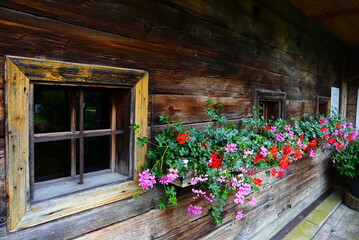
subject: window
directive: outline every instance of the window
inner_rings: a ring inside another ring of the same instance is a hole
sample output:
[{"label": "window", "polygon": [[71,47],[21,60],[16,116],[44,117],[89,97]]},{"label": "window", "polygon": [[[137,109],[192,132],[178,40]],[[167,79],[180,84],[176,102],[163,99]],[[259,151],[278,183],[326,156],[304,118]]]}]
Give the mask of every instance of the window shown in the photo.
[{"label": "window", "polygon": [[56,86],[44,84],[29,84],[33,92],[34,100],[30,103],[33,126],[30,126],[30,133],[33,128],[33,150],[34,154],[30,159],[34,164],[33,174],[34,184],[32,188],[33,201],[39,201],[58,196],[113,182],[130,180],[132,171],[130,170],[128,149],[130,149],[129,135],[130,115],[130,90],[114,86],[110,88],[74,86]]},{"label": "window", "polygon": [[328,97],[318,96],[317,99],[317,115],[321,115],[328,116],[329,112],[330,102],[330,97]]},{"label": "window", "polygon": [[6,148],[8,169],[7,170],[9,195],[9,230],[15,230],[35,225],[84,210],[132,196],[139,189],[136,183],[138,179],[137,174],[145,160],[146,148],[141,148],[134,143],[134,134],[131,126],[135,124],[140,126],[141,135],[146,136],[148,95],[148,76],[146,71],[60,62],[14,57],[6,57],[6,81],[7,131]]},{"label": "window", "polygon": [[280,118],[285,119],[286,115],[285,112],[286,106],[285,108],[286,98],[286,93],[282,92],[270,91],[258,90],[256,91],[255,102],[255,106],[260,106],[262,110],[261,111],[260,113],[264,118],[266,122],[269,119],[276,119]]}]

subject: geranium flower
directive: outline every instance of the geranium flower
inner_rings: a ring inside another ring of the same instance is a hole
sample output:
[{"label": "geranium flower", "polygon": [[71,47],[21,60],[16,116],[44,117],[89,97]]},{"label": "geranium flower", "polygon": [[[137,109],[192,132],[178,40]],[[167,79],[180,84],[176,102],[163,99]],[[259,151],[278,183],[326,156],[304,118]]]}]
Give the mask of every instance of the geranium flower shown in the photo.
[{"label": "geranium flower", "polygon": [[276,135],[275,141],[285,141],[285,135],[281,133],[277,134]]},{"label": "geranium flower", "polygon": [[190,134],[188,133],[178,133],[177,139],[178,143],[182,145],[183,143],[184,145],[185,141],[189,140],[190,138],[189,139]]},{"label": "geranium flower", "polygon": [[225,148],[225,151],[228,152],[236,152],[237,150],[237,144],[233,143],[231,144],[227,144]]},{"label": "geranium flower", "polygon": [[309,157],[314,158],[316,156],[316,152],[311,149],[310,152]]},{"label": "geranium flower", "polygon": [[236,214],[236,219],[238,220],[244,217],[243,210],[239,210],[241,211],[237,211]]},{"label": "geranium flower", "polygon": [[322,126],[324,127],[320,128],[320,131],[325,132],[329,131],[328,130],[326,126]]},{"label": "geranium flower", "polygon": [[319,121],[319,124],[324,124],[328,123],[328,119],[321,118]]},{"label": "geranium flower", "polygon": [[294,155],[293,155],[296,160],[301,159],[303,154],[303,153],[300,148],[297,148],[297,149]]},{"label": "geranium flower", "polygon": [[169,172],[166,176],[162,176],[161,178],[162,179],[158,181],[162,184],[163,184],[167,185],[172,182],[179,177],[178,173],[178,169],[174,169],[170,168],[169,171]]},{"label": "geranium flower", "polygon": [[151,170],[147,169],[141,173],[138,174],[140,178],[139,179],[139,184],[137,184],[145,190],[148,190],[148,188],[152,188],[155,183],[156,183],[155,178],[149,171]]},{"label": "geranium flower", "polygon": [[194,206],[191,204],[190,203],[188,210],[190,215],[194,216],[200,214],[202,214],[202,207],[200,206]]},{"label": "geranium flower", "polygon": [[212,152],[210,160],[209,165],[210,166],[213,168],[217,168],[221,167],[222,163],[222,159],[219,157],[218,153],[214,152]]},{"label": "geranium flower", "polygon": [[286,155],[290,155],[292,153],[293,149],[291,145],[286,145],[288,146],[284,146],[283,149],[283,154]]},{"label": "geranium flower", "polygon": [[248,201],[248,204],[252,206],[255,206],[257,204],[257,200],[255,195],[253,195],[251,199],[251,200]]},{"label": "geranium flower", "polygon": [[247,158],[249,156],[253,155],[254,151],[255,150],[247,150],[247,149],[244,151],[243,158]]},{"label": "geranium flower", "polygon": [[343,147],[343,143],[338,143],[340,144],[337,144],[335,148],[337,149],[335,150],[341,150]]},{"label": "geranium flower", "polygon": [[263,180],[256,178],[255,177],[252,181],[255,185],[259,186],[263,186],[262,185]]}]

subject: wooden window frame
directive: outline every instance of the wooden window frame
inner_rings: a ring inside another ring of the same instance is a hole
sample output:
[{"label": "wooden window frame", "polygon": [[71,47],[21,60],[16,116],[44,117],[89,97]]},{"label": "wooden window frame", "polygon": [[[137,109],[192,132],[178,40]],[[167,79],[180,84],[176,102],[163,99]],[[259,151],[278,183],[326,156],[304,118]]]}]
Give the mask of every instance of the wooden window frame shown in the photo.
[{"label": "wooden window frame", "polygon": [[280,111],[279,118],[284,119],[286,118],[286,93],[284,92],[275,91],[261,90],[256,90],[256,93],[254,102],[254,106],[259,106],[260,102],[263,101],[276,101],[280,102]]},{"label": "wooden window frame", "polygon": [[134,132],[131,128],[130,138],[133,143],[130,153],[133,160],[133,180],[117,184],[103,186],[37,203],[31,203],[30,159],[31,150],[30,143],[30,133],[29,128],[31,119],[29,115],[31,94],[30,93],[30,82],[44,82],[55,84],[87,84],[97,86],[115,85],[130,88],[134,97],[134,105],[133,120],[130,125],[138,124],[141,136],[147,136],[148,86],[148,75],[146,71],[130,69],[81,64],[10,56],[5,56],[5,101],[7,113],[6,124],[6,153],[7,175],[7,190],[9,198],[8,205],[8,230],[14,231],[36,225],[109,203],[133,196],[137,192],[143,192],[138,186],[138,175],[145,160],[147,148],[134,143]]}]

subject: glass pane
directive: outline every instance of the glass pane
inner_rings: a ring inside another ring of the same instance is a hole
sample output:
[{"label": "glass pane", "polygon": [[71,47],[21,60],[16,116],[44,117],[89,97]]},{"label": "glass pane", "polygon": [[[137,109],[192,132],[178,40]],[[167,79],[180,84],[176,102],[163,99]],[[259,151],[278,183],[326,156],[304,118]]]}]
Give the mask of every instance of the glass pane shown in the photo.
[{"label": "glass pane", "polygon": [[35,182],[50,180],[70,176],[71,170],[71,140],[65,140],[63,141],[56,141],[50,142],[36,143],[34,147],[35,149],[35,165],[34,163]]},{"label": "glass pane", "polygon": [[38,85],[34,85],[34,133],[56,132],[63,131],[70,131],[70,104],[69,93],[68,88],[64,87],[54,86]]},{"label": "glass pane", "polygon": [[281,113],[280,102],[278,101],[260,101],[260,106],[262,107],[263,111],[263,115],[265,120],[273,119],[274,120],[280,118]]},{"label": "glass pane", "polygon": [[105,169],[109,169],[110,155],[110,137],[108,136],[103,136],[101,137],[89,137],[84,139],[84,173],[91,172]]},{"label": "glass pane", "polygon": [[104,90],[96,89],[85,89],[84,94],[84,100],[85,104],[84,113],[84,130],[102,129],[106,129],[110,128],[110,97],[111,95],[109,90],[103,89]]}]

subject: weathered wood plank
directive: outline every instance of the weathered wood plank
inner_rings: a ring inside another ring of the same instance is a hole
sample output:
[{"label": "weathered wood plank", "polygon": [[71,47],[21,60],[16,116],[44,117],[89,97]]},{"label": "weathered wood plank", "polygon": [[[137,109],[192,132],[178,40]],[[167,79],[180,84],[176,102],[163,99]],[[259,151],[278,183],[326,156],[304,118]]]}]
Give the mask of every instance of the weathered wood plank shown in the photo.
[{"label": "weathered wood plank", "polygon": [[116,222],[125,220],[149,211],[155,207],[154,200],[162,195],[161,189],[154,189],[154,190],[144,194],[141,198],[137,199],[130,198],[97,207],[83,212],[79,214],[75,214],[62,218],[61,221],[53,221],[31,228],[23,229],[23,230],[10,233],[5,236],[0,234],[0,239],[44,239],[51,240],[70,239],[106,226],[116,223]]},{"label": "weathered wood plank", "polygon": [[16,66],[12,61],[8,60],[6,62],[6,105],[8,116],[7,120],[6,139],[7,143],[6,153],[7,159],[12,159],[12,161],[8,161],[7,174],[7,189],[9,197],[9,220],[8,224],[11,229],[14,229],[18,223],[23,217],[29,209],[30,194],[29,162],[27,162],[29,150],[29,140],[28,136],[29,132],[29,121],[28,117],[29,109],[29,80]]},{"label": "weathered wood plank", "polygon": [[223,109],[220,110],[220,112],[224,113],[228,119],[243,118],[241,117],[249,116],[252,112],[252,99],[236,97],[238,98],[231,97],[227,98],[210,98],[205,96],[160,95],[152,95],[152,110],[153,116],[157,116],[150,122],[158,122],[158,115],[169,115],[169,121],[179,120],[184,123],[197,122],[202,122],[210,120],[206,111],[205,102],[210,99],[212,99],[215,103],[219,102],[223,104]]},{"label": "weathered wood plank", "polygon": [[[228,29],[232,32],[239,33],[249,36],[264,33],[263,29],[255,26],[262,24],[266,26],[278,25],[284,29],[282,33],[287,32],[286,38],[286,42],[294,44],[298,42],[295,32],[303,36],[302,29],[297,25],[294,26],[284,20],[292,15],[287,13],[289,9],[295,15],[303,21],[307,20],[303,16],[298,14],[290,4],[286,3],[280,3],[286,5],[287,15],[283,17],[283,14],[278,16],[263,8],[263,6],[274,9],[278,12],[278,8],[272,7],[273,3],[271,4],[261,2],[257,5],[255,1],[241,2],[234,4],[227,0],[225,5],[236,5],[232,7],[223,7],[222,11],[218,11],[212,2],[201,3],[201,1],[192,1],[191,4],[183,4],[172,1],[178,5],[185,5],[184,11],[173,8],[171,1],[134,1],[99,2],[85,3],[78,1],[52,2],[51,4],[39,1],[29,0],[25,1],[13,0],[1,1],[1,6],[36,15],[50,18],[65,22],[96,29],[101,31],[113,33],[119,35],[124,35],[133,38],[140,39],[159,44],[176,46],[178,43],[183,47],[192,42],[192,50],[194,42],[198,42],[200,38],[206,39],[203,34],[208,32],[210,37],[217,35],[215,30],[218,26],[212,24],[212,27],[206,31],[199,31],[199,26],[208,25],[207,22],[211,18],[217,24],[219,18],[224,23],[218,25],[222,28]],[[304,34],[304,38],[309,38],[313,41],[320,39],[320,45],[324,44],[322,39],[326,39],[325,43],[325,47],[336,48],[338,43],[330,38],[327,33],[318,28],[313,25],[308,25],[305,29],[308,33]],[[207,12],[208,18],[199,17],[201,18],[186,14],[189,10],[193,12],[196,11]],[[254,12],[259,10],[261,17],[257,17],[255,24],[252,22],[248,23],[252,19],[256,12]],[[302,53],[296,48],[290,53],[300,56]],[[192,25],[184,24],[180,19],[190,21]],[[210,47],[205,52],[216,54]],[[241,9],[241,15],[236,14],[235,9]],[[108,21],[120,23],[115,25],[109,25]],[[249,25],[254,25],[250,30],[244,31]],[[95,14],[90,8],[98,9]],[[234,44],[228,44],[224,49],[230,47]],[[299,21],[292,17],[290,21]],[[192,9],[192,5],[196,5],[196,9]],[[235,19],[235,23],[227,23]],[[264,40],[268,38],[263,37],[258,39]],[[252,34],[244,34],[248,32],[255,32]],[[166,31],[168,37],[163,37]],[[336,59],[325,59],[328,61],[332,61]],[[271,33],[277,35],[280,39],[280,35]],[[202,46],[209,44],[200,44]],[[197,39],[192,38],[194,35]],[[160,15],[156,13],[162,12]],[[261,51],[264,53],[268,51]]]},{"label": "weathered wood plank", "polygon": [[[201,56],[210,56],[216,58],[231,59],[234,61],[238,61],[251,66],[268,66],[276,72],[280,72],[286,75],[291,72],[301,75],[306,73],[302,71],[308,71],[308,66],[313,67],[313,61],[309,62],[300,57],[273,49],[262,43],[258,42],[254,45],[254,41],[247,38],[242,35],[234,34],[230,31],[214,26],[209,29],[207,25],[197,19],[192,16],[191,20],[199,30],[191,32],[183,28],[177,21],[175,26],[171,26],[171,28],[176,28],[176,35],[171,40],[163,36],[168,36],[168,30],[165,25],[151,30],[151,31],[162,31],[156,34],[159,36],[152,41],[147,36],[146,41],[152,43],[156,43],[152,46],[156,49],[160,47],[159,43],[169,49],[176,50],[177,54],[190,53],[194,57],[201,59]],[[178,17],[185,17],[182,12],[162,6],[162,9],[179,16]],[[128,6],[119,5],[120,11],[115,7],[116,11],[124,12],[121,8],[128,9]],[[209,36],[196,35],[192,36],[203,32],[211,32]],[[295,60],[296,64],[287,65],[282,63]],[[121,31],[115,33],[120,35],[126,32],[122,27]],[[150,11],[151,16],[157,18],[159,17]],[[178,53],[178,44],[181,44],[181,51]],[[165,17],[171,18],[171,14],[167,13]],[[36,3],[27,3],[28,7]],[[334,74],[326,74],[326,78]],[[188,34],[185,37],[181,37],[184,33]],[[80,4],[75,6],[72,10],[80,6]],[[62,39],[55,38],[54,41],[58,41]],[[171,42],[161,43],[163,40]],[[161,22],[157,24],[166,24],[167,20],[165,23]],[[56,7],[61,8],[64,4]],[[199,44],[193,45],[194,41]],[[88,22],[94,24],[92,20]],[[19,23],[15,25],[19,28]],[[216,51],[212,50],[214,46]],[[128,29],[128,25],[124,26]],[[145,20],[141,19],[142,23]],[[165,28],[162,32],[163,26]],[[102,29],[107,31],[109,29]],[[147,8],[150,7],[146,4]],[[303,62],[304,64],[298,65]]]},{"label": "weathered wood plank", "polygon": [[127,86],[134,86],[143,78],[146,73],[145,71],[132,69],[115,68],[93,65],[84,65],[72,63],[25,58],[13,57],[10,56],[9,59],[14,62],[19,69],[32,81],[41,81],[60,82],[65,83],[69,82],[76,83],[92,83],[107,84]]}]

